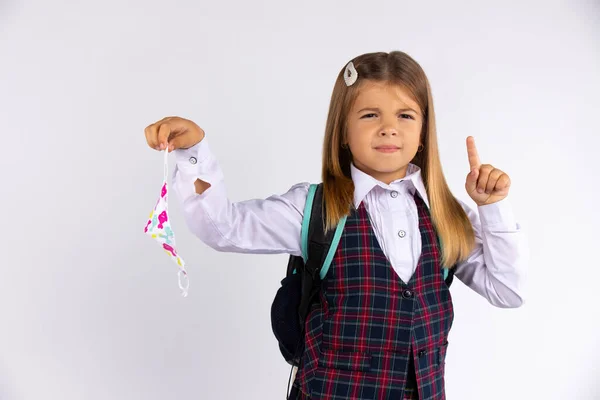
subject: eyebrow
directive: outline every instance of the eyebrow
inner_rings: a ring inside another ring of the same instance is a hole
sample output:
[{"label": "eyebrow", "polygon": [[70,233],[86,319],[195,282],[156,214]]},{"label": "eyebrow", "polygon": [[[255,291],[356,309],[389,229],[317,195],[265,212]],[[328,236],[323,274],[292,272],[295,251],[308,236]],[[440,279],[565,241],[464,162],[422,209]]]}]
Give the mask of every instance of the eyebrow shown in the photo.
[{"label": "eyebrow", "polygon": [[[358,111],[357,113],[361,113],[365,111],[374,111],[381,112],[381,110],[379,108],[375,107],[367,107]],[[397,110],[398,114],[400,112],[411,111],[419,115],[419,113],[413,109],[411,108],[405,108]]]}]

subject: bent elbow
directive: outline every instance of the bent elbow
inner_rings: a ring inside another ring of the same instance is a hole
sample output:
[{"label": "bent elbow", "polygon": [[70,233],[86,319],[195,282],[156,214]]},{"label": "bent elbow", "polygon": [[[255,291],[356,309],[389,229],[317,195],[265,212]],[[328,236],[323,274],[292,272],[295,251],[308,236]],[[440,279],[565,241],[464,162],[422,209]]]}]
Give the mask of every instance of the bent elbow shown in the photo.
[{"label": "bent elbow", "polygon": [[502,297],[498,297],[494,299],[489,299],[490,303],[494,306],[499,308],[512,309],[518,308],[522,307],[525,301],[523,295],[519,293],[511,292],[510,295]]}]

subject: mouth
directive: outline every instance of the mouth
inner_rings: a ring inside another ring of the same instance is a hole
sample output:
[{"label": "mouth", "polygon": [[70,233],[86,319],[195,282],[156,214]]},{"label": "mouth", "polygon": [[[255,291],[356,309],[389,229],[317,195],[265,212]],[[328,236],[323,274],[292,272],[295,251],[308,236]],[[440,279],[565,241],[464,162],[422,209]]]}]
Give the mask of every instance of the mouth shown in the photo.
[{"label": "mouth", "polygon": [[397,151],[400,150],[400,147],[393,145],[382,145],[384,146],[379,146],[375,147],[375,150],[380,152],[387,153],[392,153]]}]

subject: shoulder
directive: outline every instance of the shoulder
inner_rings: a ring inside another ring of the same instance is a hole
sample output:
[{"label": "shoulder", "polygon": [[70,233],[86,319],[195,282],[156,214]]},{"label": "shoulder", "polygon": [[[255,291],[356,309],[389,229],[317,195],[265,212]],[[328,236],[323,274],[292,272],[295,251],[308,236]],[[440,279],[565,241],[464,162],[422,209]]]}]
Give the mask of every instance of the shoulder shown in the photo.
[{"label": "shoulder", "polygon": [[295,184],[290,187],[284,195],[292,197],[302,197],[306,198],[307,195],[309,191],[311,184],[312,183],[306,182],[301,182]]},{"label": "shoulder", "polygon": [[268,200],[276,202],[280,201],[295,209],[298,213],[303,214],[309,189],[311,184],[308,182],[301,182],[294,184],[285,191],[285,192],[269,196]]}]

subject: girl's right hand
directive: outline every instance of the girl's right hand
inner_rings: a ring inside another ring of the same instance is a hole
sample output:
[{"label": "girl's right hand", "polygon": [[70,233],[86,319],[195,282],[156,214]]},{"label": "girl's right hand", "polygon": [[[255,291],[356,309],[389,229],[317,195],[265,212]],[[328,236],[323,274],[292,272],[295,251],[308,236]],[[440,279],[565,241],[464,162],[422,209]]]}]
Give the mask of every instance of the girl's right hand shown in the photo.
[{"label": "girl's right hand", "polygon": [[145,128],[145,134],[148,145],[152,148],[160,151],[164,150],[168,147],[168,151],[170,152],[176,149],[185,149],[193,146],[201,141],[205,136],[205,132],[196,124],[193,121],[179,117],[167,117],[152,124]]}]

